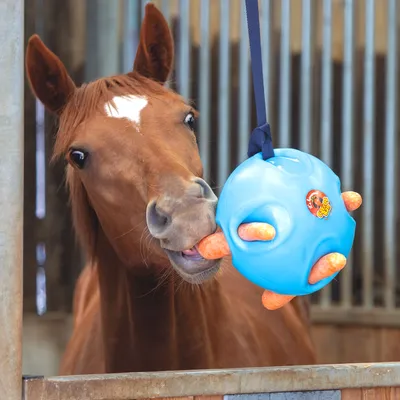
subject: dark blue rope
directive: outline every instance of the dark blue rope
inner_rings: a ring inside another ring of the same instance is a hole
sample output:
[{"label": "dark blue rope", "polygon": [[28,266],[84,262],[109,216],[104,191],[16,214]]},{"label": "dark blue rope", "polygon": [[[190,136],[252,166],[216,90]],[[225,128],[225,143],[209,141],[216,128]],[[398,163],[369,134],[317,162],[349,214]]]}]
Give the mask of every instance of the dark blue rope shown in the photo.
[{"label": "dark blue rope", "polygon": [[262,63],[262,58],[260,32],[259,14],[258,5],[258,0],[246,0],[246,8],[250,48],[253,83],[258,127],[253,130],[250,137],[248,152],[248,158],[262,151],[263,160],[265,160],[274,156],[270,126],[267,121],[266,104],[265,102]]}]

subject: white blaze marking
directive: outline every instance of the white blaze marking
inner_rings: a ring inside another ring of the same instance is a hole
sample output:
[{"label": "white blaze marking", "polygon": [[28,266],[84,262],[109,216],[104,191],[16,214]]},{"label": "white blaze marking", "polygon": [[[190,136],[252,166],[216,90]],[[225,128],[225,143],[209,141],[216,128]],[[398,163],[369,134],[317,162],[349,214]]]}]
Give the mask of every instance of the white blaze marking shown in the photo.
[{"label": "white blaze marking", "polygon": [[140,115],[142,110],[147,106],[148,102],[147,98],[142,96],[134,95],[128,95],[126,96],[115,96],[113,99],[115,106],[114,108],[108,101],[105,105],[105,111],[108,116],[116,118],[126,118],[133,122],[133,123],[137,125],[136,130],[140,125]]}]

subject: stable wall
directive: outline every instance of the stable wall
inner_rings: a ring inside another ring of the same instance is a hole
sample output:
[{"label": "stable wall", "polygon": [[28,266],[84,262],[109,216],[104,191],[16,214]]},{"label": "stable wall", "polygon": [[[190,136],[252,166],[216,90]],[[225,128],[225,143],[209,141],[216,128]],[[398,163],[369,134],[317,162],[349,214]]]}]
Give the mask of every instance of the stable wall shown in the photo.
[{"label": "stable wall", "polygon": [[[312,333],[318,356],[317,362],[321,364],[364,362],[381,362],[400,361],[400,328],[380,328],[376,327],[320,324],[313,324]],[[72,319],[69,314],[50,314],[43,317],[38,317],[32,314],[25,314],[24,318],[23,339],[23,373],[28,374],[49,376],[58,374],[58,366],[72,328]]]}]

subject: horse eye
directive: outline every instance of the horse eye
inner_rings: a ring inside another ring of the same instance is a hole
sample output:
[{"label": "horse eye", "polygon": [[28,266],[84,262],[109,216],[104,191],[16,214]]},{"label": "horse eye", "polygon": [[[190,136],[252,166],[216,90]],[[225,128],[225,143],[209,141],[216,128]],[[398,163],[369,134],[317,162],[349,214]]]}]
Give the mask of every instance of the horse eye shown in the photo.
[{"label": "horse eye", "polygon": [[191,113],[187,114],[184,120],[185,125],[187,125],[193,132],[195,128],[195,119],[194,114],[190,112]]},{"label": "horse eye", "polygon": [[79,169],[83,169],[88,156],[88,153],[82,150],[71,150],[69,154],[69,157],[72,163],[78,167]]}]

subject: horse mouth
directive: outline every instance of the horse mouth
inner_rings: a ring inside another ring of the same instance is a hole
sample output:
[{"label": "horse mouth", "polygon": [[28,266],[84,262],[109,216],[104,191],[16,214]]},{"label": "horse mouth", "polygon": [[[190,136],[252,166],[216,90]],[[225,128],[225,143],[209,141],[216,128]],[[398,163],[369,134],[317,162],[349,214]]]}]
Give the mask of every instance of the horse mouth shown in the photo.
[{"label": "horse mouth", "polygon": [[221,260],[208,260],[203,258],[198,251],[196,246],[194,246],[190,249],[179,251],[164,249],[173,267],[184,280],[190,283],[199,284],[211,279],[219,270]]}]

